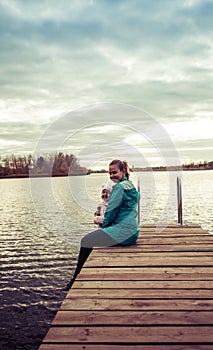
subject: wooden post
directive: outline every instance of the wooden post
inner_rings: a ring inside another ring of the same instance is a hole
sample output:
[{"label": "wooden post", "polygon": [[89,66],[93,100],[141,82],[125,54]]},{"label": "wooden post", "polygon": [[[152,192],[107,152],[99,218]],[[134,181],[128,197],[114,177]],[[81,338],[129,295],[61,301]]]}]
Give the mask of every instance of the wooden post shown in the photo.
[{"label": "wooden post", "polygon": [[182,208],[182,191],[181,178],[179,177],[177,177],[177,197],[178,213],[178,223],[181,225],[183,225],[183,221]]},{"label": "wooden post", "polygon": [[[138,207],[138,225],[140,225],[140,200],[139,198]],[[138,179],[137,185],[137,189],[140,195],[140,179]]]}]

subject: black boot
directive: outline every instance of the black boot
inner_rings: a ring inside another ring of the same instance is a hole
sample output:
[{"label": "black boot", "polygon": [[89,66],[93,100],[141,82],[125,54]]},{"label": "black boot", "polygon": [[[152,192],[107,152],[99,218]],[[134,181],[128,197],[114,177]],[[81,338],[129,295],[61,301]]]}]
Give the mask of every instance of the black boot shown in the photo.
[{"label": "black boot", "polygon": [[80,272],[83,266],[93,249],[91,248],[81,247],[80,250],[78,258],[77,266],[75,272],[73,276],[64,289],[66,291],[68,291],[71,287],[75,280],[77,276]]}]

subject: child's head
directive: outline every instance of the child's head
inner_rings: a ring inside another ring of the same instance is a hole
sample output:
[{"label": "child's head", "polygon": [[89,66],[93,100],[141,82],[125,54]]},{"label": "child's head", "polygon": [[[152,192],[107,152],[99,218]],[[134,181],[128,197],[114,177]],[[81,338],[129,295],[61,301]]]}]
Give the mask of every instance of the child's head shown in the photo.
[{"label": "child's head", "polygon": [[111,193],[112,192],[108,190],[104,188],[103,190],[102,188],[101,197],[103,200],[109,200],[109,198]]},{"label": "child's head", "polygon": [[113,183],[107,183],[106,185],[102,186],[101,198],[106,201],[108,201],[111,194],[112,190]]}]

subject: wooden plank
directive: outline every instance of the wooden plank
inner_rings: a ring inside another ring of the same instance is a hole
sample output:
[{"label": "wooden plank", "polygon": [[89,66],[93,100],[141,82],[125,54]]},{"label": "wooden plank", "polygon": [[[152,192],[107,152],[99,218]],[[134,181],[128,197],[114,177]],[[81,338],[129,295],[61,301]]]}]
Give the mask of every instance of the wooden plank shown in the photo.
[{"label": "wooden plank", "polygon": [[153,233],[155,234],[168,232],[179,233],[184,232],[195,233],[199,233],[203,232],[204,234],[209,232],[205,229],[200,227],[188,227],[184,226],[168,227],[156,226],[152,228],[140,227],[140,234],[147,233]]},{"label": "wooden plank", "polygon": [[[70,292],[71,293],[76,289],[83,289],[85,288],[90,289],[105,288],[116,289],[120,289],[127,288],[125,289],[134,288],[144,289],[151,288],[160,289],[162,288],[167,290],[172,289],[179,289],[177,288],[186,289],[209,289],[213,290],[213,281],[198,280],[186,281],[179,281],[181,280],[176,281],[172,280],[173,281],[160,281],[162,280],[154,281],[130,281],[124,280],[126,281],[94,280],[81,280],[77,279],[71,289],[67,295],[68,298]],[[79,290],[79,295],[81,292]]]},{"label": "wooden plank", "polygon": [[203,234],[208,233],[209,235],[208,230],[207,230],[200,227],[187,227],[183,226],[169,227],[156,227],[156,226],[150,229],[150,228],[141,227],[140,229],[140,233],[143,234],[144,232],[147,233],[153,234],[163,233],[163,234],[167,232],[179,233],[183,232],[190,233],[203,233],[201,232],[205,233]]},{"label": "wooden plank", "polygon": [[184,345],[185,344],[179,345],[164,344],[162,345],[154,344],[150,345],[144,344],[146,345],[141,345],[133,344],[135,345],[127,344],[121,344],[123,345],[115,344],[99,344],[101,343],[93,344],[85,344],[87,343],[81,344],[63,344],[59,343],[61,344],[42,344],[39,349],[40,350],[212,350],[212,345],[199,344],[195,344],[191,345],[190,344]]},{"label": "wooden plank", "polygon": [[183,228],[175,229],[176,228],[172,229],[165,228],[164,230],[157,230],[159,229],[151,230],[141,229],[140,232],[139,237],[141,237],[144,235],[167,235],[167,236],[172,234],[177,235],[181,234],[192,235],[203,235],[201,234],[208,235],[206,234],[211,235],[207,230],[204,230],[200,228],[188,229]]},{"label": "wooden plank", "polygon": [[[211,245],[213,242],[213,237],[209,236],[203,236],[205,237],[199,236],[195,236],[197,237],[192,236],[174,237],[169,236],[169,237],[166,238],[166,244],[190,244],[195,244],[199,243],[206,244],[210,243]],[[159,244],[165,244],[165,237],[161,238],[162,237],[149,237],[145,236],[147,237],[142,237],[138,242],[138,244],[139,246],[143,244],[156,244],[157,241],[158,243]]]},{"label": "wooden plank", "polygon": [[67,299],[71,298],[72,299],[79,296],[79,292],[82,298],[87,298],[89,294],[90,298],[97,298],[97,299],[101,298],[116,299],[114,298],[131,299],[176,299],[174,298],[183,299],[213,299],[213,294],[212,289],[174,289],[170,290],[160,289],[135,289],[131,288],[109,289],[98,288],[96,289],[84,289],[80,291],[80,293],[78,289],[71,289],[67,295]]},{"label": "wooden plank", "polygon": [[198,228],[192,228],[178,227],[178,226],[175,228],[164,228],[162,231],[160,228],[160,230],[155,227],[156,228],[151,230],[149,229],[143,229],[145,228],[140,229],[140,233],[139,231],[140,236],[143,236],[143,234],[147,234],[147,235],[151,234],[152,235],[165,234],[170,233],[171,236],[173,233],[180,234],[184,233],[189,234],[208,234],[212,235],[207,231],[209,230],[205,230],[200,227]]},{"label": "wooden plank", "polygon": [[123,267],[121,270],[119,267],[103,268],[90,268],[84,267],[81,272],[81,274],[76,278],[79,280],[97,280],[101,279],[116,280],[213,280],[213,269],[210,267],[128,267]]},{"label": "wooden plank", "polygon": [[118,299],[108,299],[106,296],[106,299],[90,298],[90,297],[82,299],[80,295],[79,297],[74,297],[71,299],[66,298],[63,302],[60,308],[61,311],[72,310],[89,310],[87,311],[96,310],[141,310],[145,311],[152,310],[178,310],[182,310],[213,311],[213,299],[200,299],[196,300],[192,299]]},{"label": "wooden plank", "polygon": [[[166,257],[192,257],[201,259],[202,257],[206,258],[207,257],[211,257],[213,260],[213,252],[199,251],[170,251],[166,252]],[[153,257],[156,258],[164,258],[165,254],[162,254],[162,252],[156,251],[152,252],[148,251],[138,251],[136,257],[141,257],[141,259],[144,257],[148,258],[148,257],[152,259]],[[109,254],[104,249],[100,251],[99,250],[95,250],[95,254],[93,254],[94,250],[91,254],[88,259],[89,262],[91,257],[100,258],[98,259],[102,258],[109,257]],[[122,249],[121,253],[120,251],[118,255],[122,258],[123,254],[125,256],[131,256],[132,258],[132,253]],[[117,251],[113,250],[110,255],[111,255],[113,260],[115,255],[117,255]]]},{"label": "wooden plank", "polygon": [[85,310],[79,310],[75,311],[58,311],[58,312],[52,324],[56,326],[69,325],[133,325],[153,325],[153,319],[155,325],[174,325],[172,326],[181,325],[213,325],[213,311],[166,311],[120,311],[122,310],[114,311],[97,311],[85,312]]},{"label": "wooden plank", "polygon": [[163,235],[162,234],[157,237],[153,234],[154,235],[144,235],[138,238],[137,244],[140,244],[146,241],[147,240],[154,241],[154,244],[157,240],[158,237],[159,240],[167,240],[167,238],[174,238],[173,242],[174,244],[176,239],[178,240],[185,239],[189,241],[191,244],[191,241],[195,241],[197,242],[209,240],[211,244],[213,242],[213,238],[212,240],[213,235],[206,234],[202,235],[201,234],[199,235],[181,234],[172,234],[168,233]]},{"label": "wooden plank", "polygon": [[[213,252],[213,244],[207,243],[209,244],[191,244],[187,246],[186,244],[180,244],[178,245],[174,243],[175,244],[166,244],[166,240],[165,239],[164,244],[154,244],[150,245],[142,244],[141,245],[137,244],[125,247],[122,247],[122,253],[127,252],[134,252],[132,253],[147,251],[153,252],[154,251],[162,252],[165,251],[181,251],[185,252],[189,251],[194,252],[192,251],[209,252]],[[102,249],[105,252],[111,253],[115,252],[120,253],[121,249],[121,247],[115,246],[111,246],[113,247],[103,248],[94,248],[94,251],[99,250],[101,253]]]},{"label": "wooden plank", "polygon": [[194,238],[198,238],[203,237],[211,239],[212,235],[208,234],[210,233],[205,233],[199,232],[201,233],[183,232],[179,232],[175,233],[170,231],[168,231],[161,233],[157,233],[157,234],[153,232],[151,233],[145,232],[141,233],[138,239],[138,243],[139,242],[145,238],[156,238],[157,235],[157,238],[180,237],[184,237],[189,238],[187,237]]},{"label": "wooden plank", "polygon": [[[170,229],[178,230],[187,229],[201,229],[201,226],[199,224],[189,223],[184,225],[170,224],[159,224],[158,223],[157,228]],[[156,230],[156,224],[143,224],[145,225],[141,225],[140,229],[143,230],[147,229],[148,230]]]},{"label": "wooden plank", "polygon": [[150,257],[146,257],[141,253],[136,256],[125,254],[118,256],[104,256],[100,259],[100,256],[91,255],[87,261],[84,266],[88,268],[89,267],[99,267],[103,266],[108,267],[108,266],[113,267],[120,267],[127,266],[125,267],[144,266],[177,266],[181,267],[182,266],[209,266],[213,267],[213,257],[202,257],[202,259],[197,259],[197,257],[181,257],[177,256],[173,257],[161,256],[154,257],[153,255],[150,260]]},{"label": "wooden plank", "polygon": [[213,234],[210,234],[207,230],[205,231],[201,229],[195,229],[187,230],[181,229],[177,230],[173,229],[166,229],[161,231],[155,230],[157,231],[144,230],[140,230],[139,237],[139,239],[143,238],[145,236],[149,237],[150,236],[154,236],[158,237],[163,236],[167,237],[170,236],[190,236],[199,237],[205,235],[203,236],[208,236],[212,237]]},{"label": "wooden plank", "polygon": [[211,234],[207,231],[209,230],[205,230],[199,227],[195,228],[189,227],[179,227],[178,226],[171,228],[172,227],[167,227],[162,230],[155,227],[156,228],[151,229],[141,228],[140,231],[140,235],[147,234],[153,234],[157,235],[160,234],[164,234],[169,233],[171,236],[173,233],[182,234],[180,233],[195,234]]},{"label": "wooden plank", "polygon": [[45,339],[46,342],[55,342],[56,338],[58,343],[76,343],[78,342],[83,343],[89,342],[100,343],[123,343],[125,344],[133,341],[139,344],[148,342],[151,343],[175,343],[178,341],[179,343],[190,342],[200,342],[202,338],[202,344],[211,342],[213,345],[213,336],[212,327],[206,326],[200,326],[199,329],[195,326],[176,327],[152,326],[142,326],[138,327],[132,326],[112,326],[103,327],[91,326],[80,326],[76,327],[72,326],[66,327],[51,327]]},{"label": "wooden plank", "polygon": [[[174,223],[170,223],[166,226],[168,227],[177,228],[187,227],[191,228],[196,227],[200,228],[200,225],[196,223],[192,222],[188,222],[185,224],[181,225]],[[144,227],[151,228],[155,228],[156,226],[156,224],[152,223],[143,223],[145,224],[141,225],[142,229]],[[165,224],[163,223],[158,225],[165,226]]]}]

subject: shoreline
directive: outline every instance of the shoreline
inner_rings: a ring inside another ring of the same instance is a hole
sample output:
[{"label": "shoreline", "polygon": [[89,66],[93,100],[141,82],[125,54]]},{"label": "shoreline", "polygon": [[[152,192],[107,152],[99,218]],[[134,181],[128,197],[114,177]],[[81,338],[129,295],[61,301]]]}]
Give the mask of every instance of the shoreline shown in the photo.
[{"label": "shoreline", "polygon": [[[52,175],[46,174],[35,174],[31,175],[27,174],[14,174],[2,176],[1,174],[0,179],[8,179],[27,178],[31,178],[56,177],[62,177],[81,176],[86,176],[92,174],[108,173],[105,171],[94,170],[87,173],[79,174],[81,173],[71,174],[56,174]],[[137,168],[133,170],[130,171],[132,172],[154,172],[183,171],[202,171],[213,170],[213,167],[207,167],[203,168],[199,167],[201,168],[152,168],[146,169],[140,168],[142,169]]]},{"label": "shoreline", "polygon": [[62,174],[57,174],[53,175],[45,174],[36,174],[32,175],[24,174],[11,174],[13,175],[0,176],[0,179],[9,179],[26,178],[38,178],[51,177],[49,178],[56,177],[63,177],[80,176],[85,176],[90,174],[66,174],[68,175]]}]

